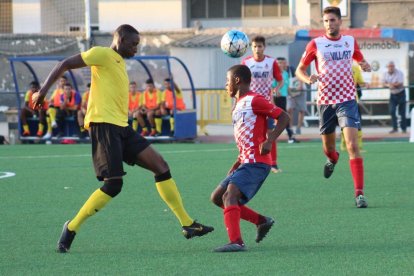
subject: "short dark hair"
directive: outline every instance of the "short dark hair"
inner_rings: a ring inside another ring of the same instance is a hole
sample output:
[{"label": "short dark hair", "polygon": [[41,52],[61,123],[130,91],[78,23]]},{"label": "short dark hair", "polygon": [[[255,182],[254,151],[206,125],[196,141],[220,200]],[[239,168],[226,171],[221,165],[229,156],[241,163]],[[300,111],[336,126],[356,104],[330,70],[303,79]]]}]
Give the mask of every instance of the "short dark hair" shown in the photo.
[{"label": "short dark hair", "polygon": [[69,82],[67,82],[63,85],[66,86],[72,87],[72,84]]},{"label": "short dark hair", "polygon": [[130,83],[128,84],[132,85],[136,85],[136,82],[134,81],[130,81]]},{"label": "short dark hair", "polygon": [[148,78],[150,79],[147,79],[145,83],[148,84],[154,84],[154,82],[152,78]]},{"label": "short dark hair", "polygon": [[277,60],[280,61],[284,61],[287,59],[283,57],[277,57]]},{"label": "short dark hair", "polygon": [[245,65],[235,65],[230,68],[229,69],[228,71],[232,73],[234,77],[239,77],[244,83],[249,84],[250,84],[251,80],[251,72],[249,68]]},{"label": "short dark hair", "polygon": [[115,31],[114,35],[117,35],[122,38],[123,37],[124,37],[128,34],[138,34],[139,36],[139,32],[135,28],[128,24],[122,24],[124,25],[120,25]]},{"label": "short dark hair", "polygon": [[265,37],[260,35],[257,35],[252,38],[252,42],[261,43],[263,43],[263,45],[266,45],[265,41],[266,41]]},{"label": "short dark hair", "polygon": [[29,86],[30,84],[30,88],[31,87],[39,88],[40,86],[38,81],[33,81],[31,82],[30,82]]},{"label": "short dark hair", "polygon": [[330,7],[326,7],[323,11],[324,16],[326,14],[331,14],[329,13],[335,14],[340,20],[341,18],[341,12],[340,8],[333,6],[328,6]]},{"label": "short dark hair", "polygon": [[171,79],[169,78],[165,78],[164,81],[167,82],[171,82]]}]

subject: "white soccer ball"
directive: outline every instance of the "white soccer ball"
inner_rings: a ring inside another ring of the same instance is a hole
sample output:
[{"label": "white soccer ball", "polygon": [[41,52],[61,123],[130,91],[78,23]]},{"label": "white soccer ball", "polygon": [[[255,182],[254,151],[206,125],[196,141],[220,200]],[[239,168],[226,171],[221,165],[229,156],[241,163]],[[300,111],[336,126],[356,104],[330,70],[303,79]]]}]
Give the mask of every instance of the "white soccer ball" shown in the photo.
[{"label": "white soccer ball", "polygon": [[236,30],[231,30],[226,33],[223,36],[221,40],[221,48],[224,54],[228,56],[233,58],[237,58],[242,56],[246,53],[247,49],[249,46],[249,40],[246,34],[240,31]]}]

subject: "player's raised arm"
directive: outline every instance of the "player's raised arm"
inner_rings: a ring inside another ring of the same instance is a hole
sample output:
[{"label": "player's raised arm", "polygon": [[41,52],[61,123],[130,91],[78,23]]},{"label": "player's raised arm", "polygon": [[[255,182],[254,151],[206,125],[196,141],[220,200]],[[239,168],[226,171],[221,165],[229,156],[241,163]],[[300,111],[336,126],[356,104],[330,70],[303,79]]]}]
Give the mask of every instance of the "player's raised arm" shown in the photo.
[{"label": "player's raised arm", "polygon": [[88,66],[84,62],[80,54],[78,54],[67,58],[57,64],[52,70],[46,79],[45,82],[38,92],[34,93],[32,97],[33,107],[38,108],[42,106],[44,99],[48,91],[55,81],[67,71],[67,70],[79,68]]}]

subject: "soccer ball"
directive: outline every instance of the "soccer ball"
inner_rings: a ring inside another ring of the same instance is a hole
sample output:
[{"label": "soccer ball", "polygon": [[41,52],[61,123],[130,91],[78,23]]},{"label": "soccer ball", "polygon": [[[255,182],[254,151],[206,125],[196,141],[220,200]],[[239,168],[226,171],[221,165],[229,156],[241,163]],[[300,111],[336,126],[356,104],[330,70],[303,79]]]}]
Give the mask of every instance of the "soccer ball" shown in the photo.
[{"label": "soccer ball", "polygon": [[240,31],[235,30],[231,30],[224,34],[224,35],[221,40],[221,48],[224,53],[228,56],[233,58],[237,58],[243,56],[246,52],[247,49],[249,45],[249,40],[246,34]]}]

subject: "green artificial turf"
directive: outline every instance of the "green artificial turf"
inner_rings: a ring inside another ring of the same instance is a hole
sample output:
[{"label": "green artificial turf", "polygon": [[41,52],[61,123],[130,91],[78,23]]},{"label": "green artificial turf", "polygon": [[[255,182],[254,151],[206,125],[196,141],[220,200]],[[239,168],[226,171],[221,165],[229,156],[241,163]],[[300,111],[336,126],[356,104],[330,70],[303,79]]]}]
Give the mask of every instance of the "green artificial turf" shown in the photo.
[{"label": "green artificial turf", "polygon": [[255,228],[251,223],[241,222],[241,231],[249,251],[240,253],[213,253],[212,249],[228,242],[221,210],[209,202],[210,194],[236,159],[237,153],[235,144],[157,144],[153,145],[169,163],[174,178],[179,188],[186,208],[190,215],[201,222],[215,227],[215,231],[205,237],[187,240],[182,236],[179,223],[157,193],[151,173],[137,167],[124,166],[127,172],[122,193],[82,226],[68,255],[55,253],[56,242],[64,222],[73,217],[92,192],[100,186],[94,175],[90,154],[90,145],[20,145],[0,147],[0,172],[14,172],[14,177],[0,178],[0,275],[305,275],[414,275],[414,145],[407,142],[366,142],[364,156],[366,188],[369,209],[357,209],[354,202],[353,187],[347,154],[343,152],[330,180],[323,179],[322,170],[325,159],[319,142],[296,144],[279,143],[279,164],[283,171],[279,174],[271,174],[257,195],[249,204],[251,208],[276,219],[277,223],[261,244],[255,244]]}]

